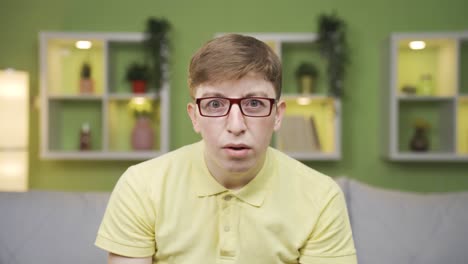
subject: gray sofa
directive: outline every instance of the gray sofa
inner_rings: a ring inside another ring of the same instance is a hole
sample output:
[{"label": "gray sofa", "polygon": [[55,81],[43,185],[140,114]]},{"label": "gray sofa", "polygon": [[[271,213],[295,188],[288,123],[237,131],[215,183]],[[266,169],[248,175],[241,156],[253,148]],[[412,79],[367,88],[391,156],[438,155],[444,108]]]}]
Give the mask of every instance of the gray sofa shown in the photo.
[{"label": "gray sofa", "polygon": [[377,188],[344,178],[336,180],[345,192],[359,264],[457,264],[468,263],[468,192],[446,193],[413,193]]},{"label": "gray sofa", "polygon": [[[369,186],[347,178],[336,179],[346,196],[356,246],[359,264],[453,264],[468,263],[468,193],[421,194],[387,190]],[[53,264],[57,263],[78,264],[106,263],[106,253],[92,245],[109,197],[109,193],[80,193],[32,191],[25,193],[0,193],[0,264]]]},{"label": "gray sofa", "polygon": [[23,193],[0,193],[0,264],[83,264],[106,263],[106,253],[93,245],[97,230],[103,215],[110,193],[82,193],[60,192],[31,191]]}]

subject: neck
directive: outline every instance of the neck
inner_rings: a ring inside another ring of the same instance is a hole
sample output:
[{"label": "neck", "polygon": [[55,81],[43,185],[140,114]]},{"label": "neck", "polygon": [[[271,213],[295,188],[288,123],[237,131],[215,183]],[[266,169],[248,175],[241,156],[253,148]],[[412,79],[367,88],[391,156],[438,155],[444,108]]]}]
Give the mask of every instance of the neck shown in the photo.
[{"label": "neck", "polygon": [[236,190],[240,189],[249,183],[253,179],[254,179],[259,172],[262,168],[265,161],[265,154],[259,161],[256,165],[252,167],[245,171],[239,172],[234,172],[222,167],[216,161],[211,158],[205,153],[205,159],[208,169],[215,180],[226,188],[232,190]]}]

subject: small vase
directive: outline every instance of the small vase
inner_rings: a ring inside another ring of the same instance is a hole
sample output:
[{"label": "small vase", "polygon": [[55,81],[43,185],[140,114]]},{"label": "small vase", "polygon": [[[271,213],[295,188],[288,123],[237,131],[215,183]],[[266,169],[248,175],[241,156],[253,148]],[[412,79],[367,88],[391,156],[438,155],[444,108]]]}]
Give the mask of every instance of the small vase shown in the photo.
[{"label": "small vase", "polygon": [[315,83],[315,79],[314,77],[305,75],[299,78],[299,82],[300,92],[303,94],[310,94],[314,91],[313,90]]},{"label": "small vase", "polygon": [[150,118],[146,116],[141,116],[136,119],[135,125],[132,131],[131,142],[133,149],[138,150],[150,150],[153,148],[154,138],[154,132],[152,127]]},{"label": "small vase", "polygon": [[94,86],[93,81],[92,79],[82,78],[80,81],[80,93],[83,94],[92,94],[94,91]]},{"label": "small vase", "polygon": [[146,91],[146,86],[147,82],[142,80],[135,80],[133,81],[132,82],[132,87],[133,93],[145,93]]},{"label": "small vase", "polygon": [[427,129],[422,127],[416,127],[412,138],[410,142],[410,146],[409,146],[412,151],[420,152],[424,152],[429,150],[429,142],[427,134]]}]

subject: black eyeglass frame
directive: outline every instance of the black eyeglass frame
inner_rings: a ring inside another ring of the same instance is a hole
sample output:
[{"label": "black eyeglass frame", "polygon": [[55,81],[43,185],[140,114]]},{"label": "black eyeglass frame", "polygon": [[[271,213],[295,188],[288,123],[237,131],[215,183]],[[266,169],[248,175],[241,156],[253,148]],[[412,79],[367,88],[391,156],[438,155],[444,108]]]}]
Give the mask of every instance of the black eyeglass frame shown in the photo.
[{"label": "black eyeglass frame", "polygon": [[[231,108],[233,104],[237,104],[238,105],[241,112],[244,116],[251,117],[266,117],[270,116],[272,111],[273,105],[276,105],[277,100],[273,98],[263,97],[251,97],[237,98],[233,98],[221,97],[217,96],[215,97],[208,97],[196,98],[196,104],[198,107],[200,115],[206,117],[222,117],[227,116],[230,112]],[[210,115],[204,115],[201,110],[200,102],[203,100],[208,99],[217,99],[215,98],[221,99],[225,99],[229,101],[229,107],[227,111],[224,115],[218,115],[214,116]],[[270,108],[267,115],[256,116],[245,114],[240,103],[241,103],[242,100],[246,100],[247,99],[257,99],[268,100],[270,103]]]}]

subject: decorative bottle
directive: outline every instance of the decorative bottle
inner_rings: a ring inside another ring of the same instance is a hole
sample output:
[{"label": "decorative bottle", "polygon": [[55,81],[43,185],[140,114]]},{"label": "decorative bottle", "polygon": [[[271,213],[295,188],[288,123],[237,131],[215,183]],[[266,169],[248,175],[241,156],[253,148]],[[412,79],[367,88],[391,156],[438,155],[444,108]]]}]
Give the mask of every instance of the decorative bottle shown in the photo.
[{"label": "decorative bottle", "polygon": [[90,150],[91,148],[91,136],[90,127],[89,123],[83,123],[81,127],[79,140],[80,150]]},{"label": "decorative bottle", "polygon": [[429,142],[427,132],[428,128],[423,126],[416,126],[412,137],[410,143],[410,148],[412,151],[419,152],[424,152],[429,150]]}]

